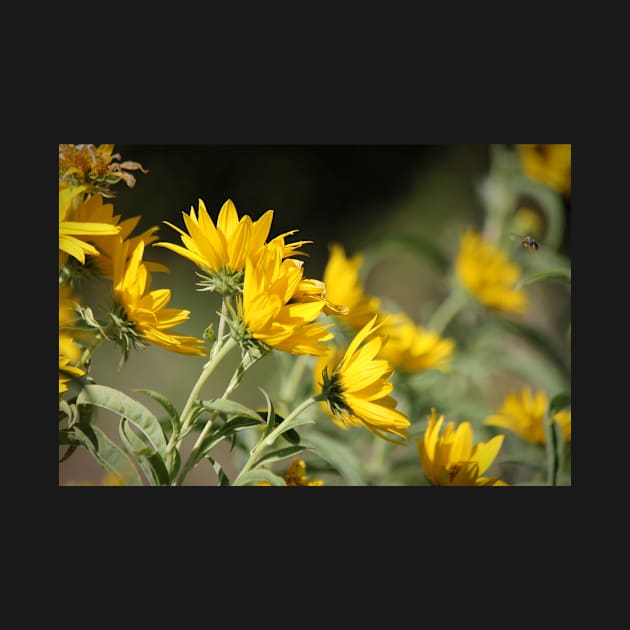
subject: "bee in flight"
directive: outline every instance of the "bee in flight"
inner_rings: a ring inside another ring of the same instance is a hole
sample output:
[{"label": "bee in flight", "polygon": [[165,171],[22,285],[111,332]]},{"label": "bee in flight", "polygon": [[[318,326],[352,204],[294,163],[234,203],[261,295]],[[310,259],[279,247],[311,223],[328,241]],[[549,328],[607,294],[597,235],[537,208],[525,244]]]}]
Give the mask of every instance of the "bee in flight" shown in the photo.
[{"label": "bee in flight", "polygon": [[524,236],[518,235],[513,233],[510,238],[514,240],[518,239],[524,247],[533,253],[539,249],[540,245],[534,238],[528,235]]}]

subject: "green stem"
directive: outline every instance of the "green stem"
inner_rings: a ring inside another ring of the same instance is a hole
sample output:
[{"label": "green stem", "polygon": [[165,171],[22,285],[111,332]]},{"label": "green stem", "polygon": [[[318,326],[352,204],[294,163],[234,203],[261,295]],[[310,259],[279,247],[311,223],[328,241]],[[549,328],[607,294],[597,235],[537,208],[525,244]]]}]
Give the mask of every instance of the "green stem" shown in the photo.
[{"label": "green stem", "polygon": [[375,436],[370,459],[366,467],[366,471],[370,476],[377,477],[381,475],[383,471],[384,458],[385,454],[385,449],[387,442]]},{"label": "green stem", "polygon": [[267,447],[273,445],[278,436],[292,428],[297,424],[297,420],[300,413],[310,406],[325,399],[324,393],[319,395],[310,397],[304,401],[290,413],[282,423],[269,433],[265,431],[257,443],[250,452],[250,457],[234,481],[232,485],[239,485],[240,480],[253,466]]},{"label": "green stem", "polygon": [[[188,473],[199,462],[198,455],[199,451],[204,441],[212,427],[216,412],[213,412],[207,422],[194,444],[188,458],[179,475],[176,485],[181,485]],[[240,383],[243,375],[256,361],[245,355],[233,375],[221,398],[222,399],[227,399]]]},{"label": "green stem", "polygon": [[449,324],[454,317],[463,307],[467,301],[467,296],[461,289],[457,288],[451,291],[444,301],[440,304],[431,317],[429,322],[427,328],[441,335],[446,329]]},{"label": "green stem", "polygon": [[286,380],[282,389],[281,400],[287,404],[291,403],[295,396],[298,386],[308,362],[308,355],[299,355],[294,361],[290,375]]},{"label": "green stem", "polygon": [[545,414],[544,423],[545,421],[545,434],[546,436],[545,445],[547,460],[547,472],[548,484],[554,486],[557,484],[557,476],[559,467],[557,430],[557,426],[555,422],[549,422],[547,414]]},{"label": "green stem", "polygon": [[79,367],[85,367],[91,356],[93,352],[96,348],[105,338],[99,333],[97,333],[92,344],[84,350],[81,356],[79,363]]},{"label": "green stem", "polygon": [[238,344],[231,336],[224,344],[217,340],[216,352],[213,352],[210,359],[205,365],[200,377],[191,391],[181,415],[181,424],[180,435],[176,444],[178,445],[186,434],[186,432],[192,420],[192,409],[195,402],[202,387],[221,361]]}]

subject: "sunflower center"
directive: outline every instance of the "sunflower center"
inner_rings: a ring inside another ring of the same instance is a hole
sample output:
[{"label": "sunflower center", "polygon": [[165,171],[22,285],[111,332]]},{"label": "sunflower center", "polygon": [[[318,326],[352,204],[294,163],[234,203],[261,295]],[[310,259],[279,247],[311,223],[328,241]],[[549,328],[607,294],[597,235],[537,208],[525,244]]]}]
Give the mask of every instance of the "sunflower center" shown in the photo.
[{"label": "sunflower center", "polygon": [[343,388],[337,372],[333,372],[329,377],[327,365],[322,372],[323,383],[319,383],[322,388],[322,392],[325,396],[331,413],[343,419],[344,412],[347,415],[353,415],[352,410],[346,402],[343,395]]}]

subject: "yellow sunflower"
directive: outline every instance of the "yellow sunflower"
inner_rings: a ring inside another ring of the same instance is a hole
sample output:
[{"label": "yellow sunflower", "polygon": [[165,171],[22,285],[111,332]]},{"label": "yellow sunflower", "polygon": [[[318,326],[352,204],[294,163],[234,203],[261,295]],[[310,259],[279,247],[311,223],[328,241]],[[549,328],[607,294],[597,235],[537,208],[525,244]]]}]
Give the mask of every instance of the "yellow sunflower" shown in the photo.
[{"label": "yellow sunflower", "polygon": [[431,484],[438,486],[505,486],[509,484],[495,477],[485,477],[481,476],[493,463],[503,443],[503,436],[495,436],[487,442],[480,442],[473,446],[473,434],[471,424],[466,421],[460,423],[456,429],[454,421],[449,421],[440,436],[440,432],[445,416],[437,418],[436,410],[432,409],[431,416],[428,417],[428,424],[422,440],[416,440],[418,450],[424,471]]},{"label": "yellow sunflower", "polygon": [[114,196],[109,191],[110,186],[115,184],[122,180],[131,188],[135,185],[135,177],[126,171],[133,170],[140,170],[145,174],[149,172],[140,164],[132,161],[118,162],[122,157],[118,154],[113,154],[114,144],[101,144],[97,146],[90,144],[59,144],[59,180],[67,183],[72,186],[84,184],[92,192],[101,194],[109,197]]},{"label": "yellow sunflower", "polygon": [[59,287],[59,394],[68,390],[68,383],[72,377],[82,376],[87,372],[73,364],[80,362],[81,354],[81,347],[76,343],[71,334],[67,330],[74,324],[76,317],[74,309],[74,301],[71,295],[71,290],[67,287]]},{"label": "yellow sunflower", "polygon": [[470,228],[462,235],[459,253],[455,262],[456,273],[459,280],[466,290],[485,306],[498,311],[522,313],[526,310],[528,305],[527,294],[521,289],[514,289],[521,276],[521,267],[509,261],[506,251],[486,241]]},{"label": "yellow sunflower", "polygon": [[[540,390],[534,393],[531,387],[525,385],[519,393],[512,392],[507,395],[497,413],[487,417],[483,424],[508,429],[527,442],[545,444],[546,440],[544,419],[549,403],[548,397],[544,391]],[[566,442],[571,441],[571,410],[560,410],[550,420],[554,420],[559,424]]]},{"label": "yellow sunflower", "polygon": [[166,331],[188,320],[191,311],[166,307],[171,297],[170,289],[149,290],[151,282],[151,275],[142,259],[144,251],[144,241],[139,241],[129,256],[129,241],[121,242],[114,254],[113,279],[113,292],[119,311],[115,319],[119,327],[119,336],[117,340],[122,345],[125,355],[131,346],[141,347],[148,342],[177,353],[202,356],[206,354],[203,340],[194,337],[175,334]]},{"label": "yellow sunflower", "polygon": [[397,402],[390,394],[394,387],[389,380],[394,370],[386,360],[375,358],[381,350],[383,338],[374,334],[379,327],[375,325],[377,317],[373,316],[371,320],[358,332],[343,354],[333,348],[316,362],[315,375],[318,386],[326,396],[324,407],[335,423],[344,429],[348,425],[362,425],[380,437],[392,441],[387,437],[388,433],[406,439],[407,435],[406,430],[410,425],[409,420],[396,408]]},{"label": "yellow sunflower", "polygon": [[[81,264],[85,264],[85,253],[94,256],[99,256],[99,251],[85,239],[100,235],[114,235],[120,232],[121,227],[105,222],[83,221],[74,220],[76,209],[80,207],[83,202],[81,196],[85,189],[84,185],[70,188],[60,182],[59,187],[59,250],[77,259]],[[60,256],[60,268],[63,260]]]},{"label": "yellow sunflower", "polygon": [[[97,222],[116,226],[120,228],[119,234],[90,236],[86,239],[95,247],[100,255],[89,259],[86,264],[96,268],[99,274],[107,278],[112,278],[113,270],[113,264],[112,259],[114,252],[118,247],[118,239],[129,240],[129,252],[133,251],[138,242],[143,241],[145,246],[157,240],[158,236],[154,233],[159,229],[159,226],[152,226],[141,234],[130,238],[131,234],[140,221],[140,216],[133,217],[120,221],[122,215],[113,215],[114,207],[112,203],[104,203],[101,195],[95,194],[77,206],[74,217],[76,221],[87,223]],[[150,261],[143,262],[151,272],[168,271],[166,266]]]},{"label": "yellow sunflower", "polygon": [[397,370],[408,372],[417,372],[429,369],[448,371],[455,347],[455,342],[449,338],[443,338],[439,335],[416,325],[405,313],[389,314],[384,321],[380,333],[387,339],[380,351],[380,356],[385,359]]},{"label": "yellow sunflower", "polygon": [[[324,486],[324,481],[312,479],[306,476],[306,465],[304,460],[295,457],[285,474],[283,476],[287,486]],[[271,482],[260,481],[256,484],[259,486],[271,486]]]},{"label": "yellow sunflower", "polygon": [[523,171],[529,178],[553,189],[565,196],[569,196],[571,192],[571,144],[521,144],[517,145]]},{"label": "yellow sunflower", "polygon": [[[204,203],[200,198],[198,215],[191,205],[189,215],[182,213],[187,232],[168,222],[164,222],[181,234],[182,246],[166,242],[155,243],[154,245],[166,248],[190,260],[206,274],[200,284],[207,290],[213,290],[225,295],[237,293],[241,290],[245,265],[248,256],[255,266],[265,247],[265,242],[268,237],[273,217],[273,210],[268,210],[255,222],[247,214],[240,218],[233,202],[229,198],[223,205],[218,216],[216,226],[207,211]],[[288,244],[284,242],[285,237],[294,233],[295,230],[278,236],[272,241],[281,246],[284,258],[293,253],[301,253],[296,250],[309,241],[300,241]]]},{"label": "yellow sunflower", "polygon": [[332,313],[338,316],[339,321],[346,324],[355,331],[359,330],[367,324],[378,311],[381,303],[379,298],[365,294],[363,284],[359,276],[359,270],[363,261],[363,256],[359,253],[350,258],[346,257],[343,245],[332,243],[329,248],[330,255],[323,276],[323,281],[326,288],[326,298],[334,304],[342,305],[348,309],[347,314],[341,313]]},{"label": "yellow sunflower", "polygon": [[256,262],[249,256],[246,263],[242,297],[237,298],[239,311],[246,329],[240,336],[253,338],[269,347],[295,354],[319,355],[327,351],[323,344],[333,338],[333,334],[328,331],[329,325],[322,325],[316,321],[326,305],[325,300],[300,301],[295,293],[303,280],[303,262],[292,258],[283,259],[284,250],[281,244],[272,241],[264,249]]}]

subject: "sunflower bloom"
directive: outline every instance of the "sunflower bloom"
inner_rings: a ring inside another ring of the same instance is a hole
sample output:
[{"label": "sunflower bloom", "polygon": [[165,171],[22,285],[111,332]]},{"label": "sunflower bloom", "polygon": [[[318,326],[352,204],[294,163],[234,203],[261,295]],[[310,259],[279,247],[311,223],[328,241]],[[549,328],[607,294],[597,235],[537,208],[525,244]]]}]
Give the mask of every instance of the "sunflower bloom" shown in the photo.
[{"label": "sunflower bloom", "polygon": [[[130,238],[131,234],[141,219],[140,215],[120,221],[122,215],[114,215],[114,207],[112,203],[103,203],[103,196],[96,194],[77,206],[74,216],[76,221],[87,223],[95,222],[117,226],[120,230],[116,235],[96,235],[87,239],[97,250],[100,256],[88,259],[86,264],[94,267],[101,276],[111,279],[113,274],[113,256],[118,247],[118,239],[129,240],[129,252],[133,251],[139,242],[143,241],[145,246],[159,239],[155,233],[160,227],[153,226],[141,234]],[[150,272],[162,271],[168,271],[168,268],[161,264],[148,261],[143,261]]]},{"label": "sunflower bloom", "polygon": [[466,421],[460,423],[456,429],[454,421],[449,421],[440,436],[440,431],[444,421],[444,416],[437,418],[435,409],[433,409],[428,419],[428,425],[422,440],[416,440],[418,450],[424,471],[432,485],[441,486],[505,486],[507,483],[495,477],[490,478],[481,476],[493,463],[502,445],[504,436],[495,436],[487,442],[481,442],[473,446],[473,434],[471,424]]},{"label": "sunflower bloom", "polygon": [[86,238],[101,235],[111,235],[118,234],[121,228],[110,223],[89,221],[79,221],[74,219],[75,209],[82,205],[81,196],[85,189],[84,185],[70,188],[60,183],[59,188],[59,250],[77,259],[81,264],[85,264],[85,253],[98,257],[99,253],[95,247],[85,240]]},{"label": "sunflower bloom", "polygon": [[74,308],[74,302],[71,296],[71,290],[67,287],[59,287],[59,394],[67,391],[68,387],[67,383],[74,377],[83,376],[86,371],[72,364],[79,362],[81,357],[81,347],[77,345],[73,337],[64,330],[72,325],[76,318]]},{"label": "sunflower bloom", "polygon": [[397,370],[408,372],[417,372],[429,369],[448,371],[455,347],[455,342],[451,339],[441,337],[436,333],[424,329],[416,324],[404,313],[389,314],[384,321],[381,333],[387,340],[380,352],[380,356],[385,359]]},{"label": "sunflower bloom", "polygon": [[[59,395],[68,390],[68,384],[73,377],[79,377],[87,373],[83,369],[70,365],[70,359],[66,356],[62,355],[60,350],[59,359]],[[61,342],[60,347],[61,349]]]},{"label": "sunflower bloom", "polygon": [[571,144],[518,144],[518,150],[523,170],[529,178],[551,188],[565,196],[569,196],[571,192]]},{"label": "sunflower bloom", "polygon": [[348,428],[344,425],[362,425],[380,437],[389,440],[388,433],[406,439],[406,429],[410,426],[410,422],[401,412],[396,409],[397,401],[389,395],[394,387],[389,380],[394,370],[386,360],[375,358],[381,350],[383,339],[372,334],[380,327],[376,325],[376,314],[356,335],[344,353],[331,351],[316,363],[316,379],[322,378],[318,383],[326,397],[326,410],[339,427]]},{"label": "sunflower bloom", "polygon": [[504,250],[484,240],[480,235],[469,229],[462,236],[460,248],[455,264],[457,277],[466,290],[470,293],[482,304],[487,307],[498,311],[522,313],[526,310],[528,304],[527,295],[523,290],[514,288],[521,276],[521,270],[519,266],[509,261],[507,254]]},{"label": "sunflower bloom", "polygon": [[122,344],[125,355],[131,345],[141,347],[148,342],[177,353],[202,356],[206,354],[202,339],[170,333],[168,330],[188,320],[191,311],[166,307],[171,297],[171,292],[168,288],[150,291],[151,275],[142,259],[144,251],[144,241],[139,241],[129,257],[128,255],[129,241],[121,242],[114,256],[113,283],[114,297],[120,312],[115,319],[120,326],[117,341]]},{"label": "sunflower bloom", "polygon": [[122,180],[132,189],[135,184],[135,177],[126,171],[133,170],[140,170],[145,174],[149,172],[140,164],[132,161],[118,162],[122,157],[118,154],[113,154],[114,144],[100,144],[98,147],[92,144],[59,144],[59,180],[66,182],[72,186],[84,184],[92,192],[108,197],[114,196],[109,191],[110,186]]},{"label": "sunflower bloom", "polygon": [[358,273],[363,261],[363,257],[360,253],[350,258],[346,257],[344,249],[340,244],[331,244],[329,248],[330,255],[323,276],[323,281],[327,291],[326,296],[331,303],[347,307],[349,313],[332,313],[338,316],[339,321],[345,323],[356,332],[364,327],[380,309],[380,298],[366,295]]},{"label": "sunflower bloom", "polygon": [[[164,222],[181,234],[182,246],[166,242],[155,243],[155,246],[164,247],[190,260],[206,274],[201,284],[208,290],[215,290],[222,294],[234,294],[241,290],[244,269],[248,256],[255,265],[263,252],[273,219],[273,210],[268,210],[255,222],[247,214],[240,218],[233,202],[229,198],[223,205],[218,216],[216,226],[207,211],[204,203],[200,198],[198,214],[191,205],[189,216],[182,212],[187,233],[169,222]],[[284,257],[298,253],[297,249],[309,241],[300,241],[285,245],[284,238],[296,231],[291,231],[276,237],[273,241],[281,246]]]},{"label": "sunflower bloom", "polygon": [[[488,416],[484,422],[485,425],[508,429],[527,442],[539,444],[545,444],[546,440],[544,419],[549,403],[546,393],[542,389],[534,393],[531,387],[525,385],[519,393],[510,392],[505,398],[499,411],[495,414]],[[571,412],[566,410],[560,410],[549,421],[555,420],[560,425],[565,443],[571,440]]]},{"label": "sunflower bloom", "polygon": [[[304,460],[295,457],[285,474],[283,476],[287,486],[320,486],[325,485],[323,481],[306,477],[306,465]],[[259,486],[271,486],[271,482],[260,481],[256,484]]]},{"label": "sunflower bloom", "polygon": [[302,302],[296,298],[296,292],[302,280],[303,272],[302,261],[290,258],[283,259],[283,247],[278,243],[271,242],[265,248],[257,263],[248,257],[246,264],[242,297],[239,301],[239,307],[246,330],[239,336],[253,338],[267,346],[294,354],[320,355],[326,352],[326,348],[323,344],[333,338],[333,334],[327,330],[331,325],[322,325],[315,321],[321,314],[326,304],[324,300],[318,300]]},{"label": "sunflower bloom", "polygon": [[319,280],[307,278],[300,281],[292,300],[302,302],[319,301],[324,303],[323,312],[329,315],[347,315],[350,309],[344,305],[333,304],[327,297],[327,291],[325,283]]}]

